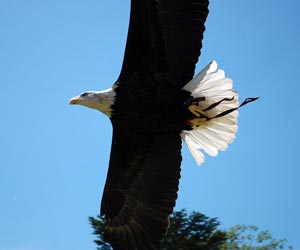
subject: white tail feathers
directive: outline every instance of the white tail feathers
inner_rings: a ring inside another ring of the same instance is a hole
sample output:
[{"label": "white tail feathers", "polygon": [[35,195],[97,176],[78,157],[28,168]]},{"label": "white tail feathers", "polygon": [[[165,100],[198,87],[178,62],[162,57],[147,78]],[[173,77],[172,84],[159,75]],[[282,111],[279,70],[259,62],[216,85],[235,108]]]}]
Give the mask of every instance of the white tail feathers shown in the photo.
[{"label": "white tail feathers", "polygon": [[[203,97],[197,104],[205,113],[205,115],[211,119],[201,122],[201,124],[193,127],[193,130],[187,131],[185,130],[181,132],[181,137],[184,141],[198,165],[201,165],[204,161],[204,156],[200,149],[212,156],[217,156],[219,150],[223,151],[227,149],[229,143],[233,142],[238,128],[237,124],[238,110],[234,110],[239,107],[238,98],[238,94],[233,89],[232,91],[233,83],[231,79],[225,77],[225,72],[222,70],[218,70],[217,62],[213,61],[207,66],[188,83],[182,88],[190,92],[193,98]],[[233,111],[225,115],[217,116],[229,110],[233,110]],[[211,105],[219,102],[219,104],[212,107]]]}]

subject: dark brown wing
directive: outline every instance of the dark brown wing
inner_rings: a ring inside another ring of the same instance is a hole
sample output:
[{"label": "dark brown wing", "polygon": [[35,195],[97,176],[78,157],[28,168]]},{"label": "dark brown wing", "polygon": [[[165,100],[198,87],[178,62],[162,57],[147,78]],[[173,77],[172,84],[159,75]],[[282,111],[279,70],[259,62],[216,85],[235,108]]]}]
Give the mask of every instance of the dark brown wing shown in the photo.
[{"label": "dark brown wing", "polygon": [[110,162],[109,169],[101,205],[101,215],[105,215],[105,240],[111,243],[116,250],[122,249],[141,249],[145,250],[152,249],[159,249],[160,242],[166,233],[169,224],[168,217],[172,212],[177,198],[178,185],[180,177],[181,151],[181,139],[179,133],[175,133],[154,135],[150,134],[144,135],[140,135],[126,134],[125,132],[114,129]]},{"label": "dark brown wing", "polygon": [[208,14],[208,0],[131,0],[131,7],[130,22],[125,53],[122,69],[118,80],[121,84],[125,81],[129,81],[133,78],[142,79],[150,75],[157,74],[163,74],[163,76],[168,78],[181,89],[193,76],[196,62],[197,63],[202,45],[203,33],[205,29],[204,23]]},{"label": "dark brown wing", "polygon": [[[180,175],[181,153],[181,145],[180,130],[174,130],[168,133],[162,128],[160,133],[134,132],[133,127],[124,122],[126,117],[138,121],[146,117],[156,123],[157,112],[161,110],[160,103],[164,100],[162,96],[167,93],[176,100],[179,91],[193,76],[196,63],[200,54],[205,22],[208,12],[208,0],[131,0],[131,10],[130,23],[124,60],[116,91],[116,98],[112,120],[118,121],[114,125],[113,139],[109,169],[101,204],[101,213],[105,218],[105,240],[111,243],[115,250],[137,250],[159,249],[161,241],[167,230],[169,224],[168,217],[172,212],[176,200]],[[183,103],[179,100],[174,107],[166,100],[170,108],[176,110],[177,106]],[[142,117],[143,107],[149,105],[147,115]],[[158,120],[159,124],[167,124],[169,120],[163,121]],[[159,101],[153,106],[151,97]],[[160,119],[165,119],[161,111]],[[136,121],[127,121],[132,125]],[[157,85],[162,86],[157,90]],[[139,131],[144,131],[140,127]]]}]

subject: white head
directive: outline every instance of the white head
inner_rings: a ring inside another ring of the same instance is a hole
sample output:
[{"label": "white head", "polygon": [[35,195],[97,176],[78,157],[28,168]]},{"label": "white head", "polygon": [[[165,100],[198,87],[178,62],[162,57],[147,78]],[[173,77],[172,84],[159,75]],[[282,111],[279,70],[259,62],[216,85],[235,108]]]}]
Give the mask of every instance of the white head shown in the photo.
[{"label": "white head", "polygon": [[108,116],[111,117],[112,111],[112,107],[111,107],[115,100],[115,95],[116,95],[115,91],[111,88],[103,91],[91,91],[85,92],[79,95],[72,98],[69,103],[72,104],[77,104],[85,106],[91,108],[96,109],[102,112]]}]

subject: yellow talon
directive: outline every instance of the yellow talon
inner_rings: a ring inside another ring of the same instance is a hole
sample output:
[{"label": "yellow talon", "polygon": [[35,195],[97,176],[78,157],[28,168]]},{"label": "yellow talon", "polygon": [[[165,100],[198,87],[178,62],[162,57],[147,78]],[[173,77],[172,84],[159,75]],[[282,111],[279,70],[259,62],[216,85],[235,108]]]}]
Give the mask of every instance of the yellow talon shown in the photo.
[{"label": "yellow talon", "polygon": [[200,117],[201,115],[205,116],[205,112],[201,109],[202,108],[196,105],[190,105],[188,108],[190,112],[194,114],[196,117]]},{"label": "yellow talon", "polygon": [[189,124],[193,127],[197,127],[203,125],[203,123],[207,121],[207,119],[205,118],[196,118],[189,120]]}]

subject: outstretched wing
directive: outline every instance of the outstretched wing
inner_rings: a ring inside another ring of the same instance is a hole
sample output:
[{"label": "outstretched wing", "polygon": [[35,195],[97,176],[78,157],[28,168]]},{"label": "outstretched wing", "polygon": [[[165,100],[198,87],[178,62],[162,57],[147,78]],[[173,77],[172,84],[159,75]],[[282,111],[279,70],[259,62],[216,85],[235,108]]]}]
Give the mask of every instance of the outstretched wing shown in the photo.
[{"label": "outstretched wing", "polygon": [[105,240],[111,243],[115,249],[159,249],[160,242],[166,233],[169,224],[168,217],[173,210],[177,197],[178,185],[180,177],[181,151],[181,139],[179,133],[161,134],[157,135],[145,134],[141,135],[129,134],[114,128],[110,162],[109,167],[108,174],[102,199],[101,210],[101,215],[105,215]]},{"label": "outstretched wing", "polygon": [[125,53],[122,69],[118,80],[122,85],[122,82],[132,79],[142,79],[150,75],[160,74],[169,79],[180,88],[190,80],[192,79],[194,72],[196,62],[197,63],[202,45],[203,33],[205,29],[204,23],[208,14],[208,0],[131,0],[131,7],[130,22]]},{"label": "outstretched wing", "polygon": [[[122,69],[118,79],[117,98],[113,116],[122,118],[122,127],[113,122],[114,130],[109,168],[101,205],[101,213],[105,219],[105,240],[111,243],[115,249],[125,250],[140,249],[159,249],[161,240],[166,233],[169,224],[168,217],[175,205],[180,177],[181,151],[181,144],[180,131],[160,133],[135,132],[131,129],[127,129],[124,119],[127,115],[128,97],[135,104],[139,103],[136,97],[143,99],[149,96],[161,95],[162,88],[155,93],[153,85],[166,83],[175,85],[165,91],[175,98],[177,93],[193,76],[202,45],[203,33],[205,29],[204,25],[208,12],[208,0],[131,0],[131,8],[130,23],[124,59]],[[122,96],[123,91],[128,94]]]}]

